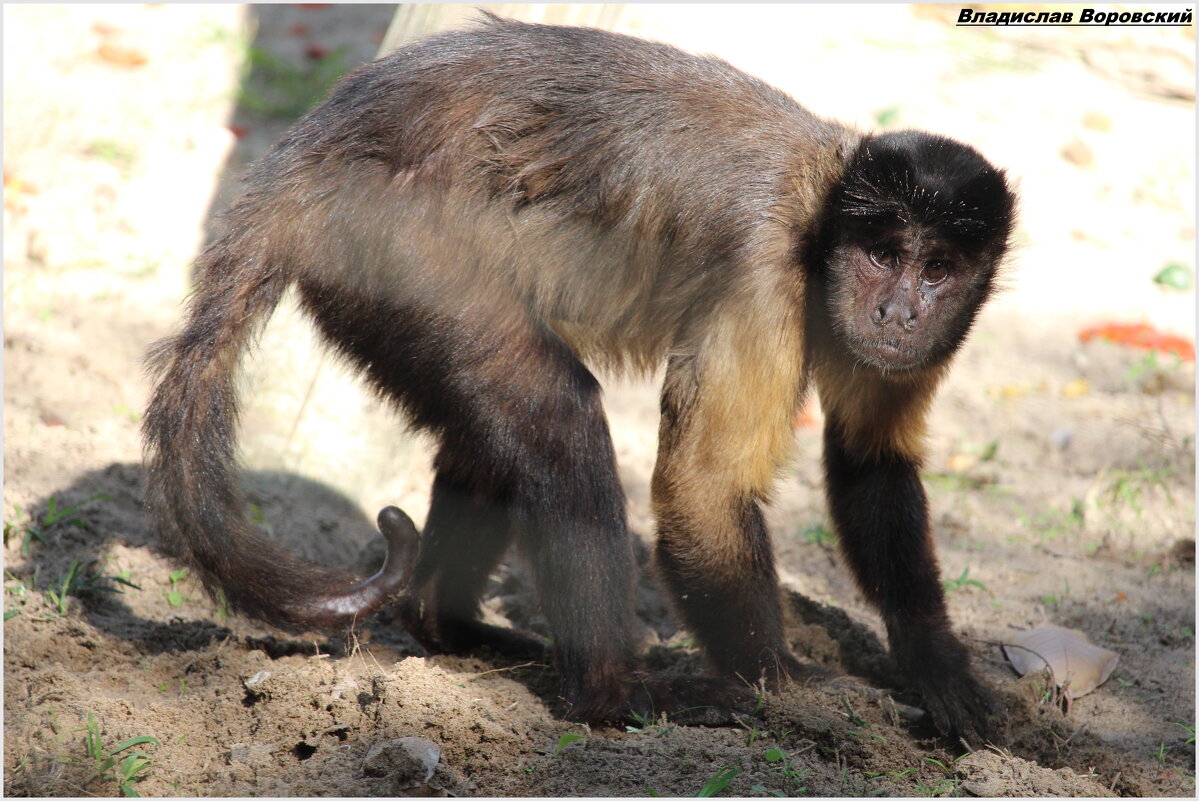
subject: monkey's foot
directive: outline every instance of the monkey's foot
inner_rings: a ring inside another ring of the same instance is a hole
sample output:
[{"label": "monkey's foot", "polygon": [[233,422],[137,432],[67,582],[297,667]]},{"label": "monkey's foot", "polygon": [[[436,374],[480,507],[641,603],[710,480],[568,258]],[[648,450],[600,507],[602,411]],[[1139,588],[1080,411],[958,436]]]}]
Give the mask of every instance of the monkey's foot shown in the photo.
[{"label": "monkey's foot", "polygon": [[[785,659],[779,660],[778,680],[771,686],[779,686],[789,684],[793,684],[805,687],[820,684],[843,677],[843,674],[819,665],[801,662],[788,653]],[[768,685],[771,674],[767,670]]]},{"label": "monkey's foot", "polygon": [[576,703],[568,702],[565,717],[595,723],[635,723],[643,726],[660,720],[664,714],[671,723],[686,725],[723,726],[736,724],[737,715],[753,714],[759,703],[758,695],[740,681],[723,678],[668,675],[651,673],[636,675],[607,688],[608,692],[584,693]]},{"label": "monkey's foot", "polygon": [[471,619],[445,620],[436,619],[431,620],[420,613],[418,601],[411,598],[405,598],[400,601],[398,618],[402,627],[430,653],[465,654],[486,649],[509,659],[551,663],[552,656],[545,642],[534,636],[517,630],[492,625]]},{"label": "monkey's foot", "polygon": [[650,674],[634,680],[626,717],[635,722],[657,721],[664,712],[670,722],[685,725],[716,726],[734,725],[737,721],[737,715],[751,714],[760,706],[761,700],[758,694],[742,682],[732,679],[690,676],[667,676],[660,674]]},{"label": "monkey's foot", "polygon": [[465,621],[441,622],[437,628],[437,638],[445,650],[454,653],[464,653],[486,648],[505,657],[518,660],[528,660],[548,663],[552,659],[547,645],[535,636],[513,629],[496,626],[473,620]]},{"label": "monkey's foot", "polygon": [[755,685],[764,680],[767,688],[776,689],[791,684],[806,686],[823,683],[840,675],[834,671],[811,663],[803,663],[786,650],[777,649],[771,651],[757,661],[724,659],[717,663],[719,670],[725,675],[739,680],[744,684]]}]

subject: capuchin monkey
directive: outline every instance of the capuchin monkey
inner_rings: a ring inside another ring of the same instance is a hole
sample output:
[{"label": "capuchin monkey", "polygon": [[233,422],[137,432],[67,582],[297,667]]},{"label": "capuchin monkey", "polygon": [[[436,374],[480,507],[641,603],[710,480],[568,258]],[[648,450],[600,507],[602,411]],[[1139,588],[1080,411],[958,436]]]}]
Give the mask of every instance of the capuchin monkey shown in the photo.
[{"label": "capuchin monkey", "polygon": [[[761,510],[793,448],[792,419],[812,391],[825,411],[823,464],[832,519],[857,584],[882,615],[897,663],[943,733],[981,743],[999,711],[951,629],[930,536],[926,496],[918,475],[932,394],[991,291],[1013,227],[1015,199],[1002,173],[964,143],[917,131],[866,134],[814,115],[780,92],[719,60],[600,30],[525,24],[489,16],[472,30],[443,33],[412,44],[349,75],[249,173],[247,192],[228,212],[228,230],[199,257],[198,283],[180,333],[157,344],[150,358],[158,380],[144,421],[150,506],[166,544],[234,609],[286,630],[341,630],[396,601],[405,627],[430,650],[463,651],[482,645],[517,654],[537,640],[479,622],[479,599],[490,574],[511,544],[529,560],[570,717],[614,721],[637,711],[736,706],[760,677],[773,684],[806,673],[788,649],[771,545]],[[430,511],[421,535],[401,511],[389,506],[378,519],[390,552],[380,573],[365,580],[308,563],[254,533],[239,488],[235,454],[238,361],[286,289],[293,286],[324,339],[438,446]],[[633,599],[635,570],[622,491],[595,370],[647,374],[665,363],[659,448],[652,484],[657,569],[715,671],[708,677],[666,677],[638,672]]]}]

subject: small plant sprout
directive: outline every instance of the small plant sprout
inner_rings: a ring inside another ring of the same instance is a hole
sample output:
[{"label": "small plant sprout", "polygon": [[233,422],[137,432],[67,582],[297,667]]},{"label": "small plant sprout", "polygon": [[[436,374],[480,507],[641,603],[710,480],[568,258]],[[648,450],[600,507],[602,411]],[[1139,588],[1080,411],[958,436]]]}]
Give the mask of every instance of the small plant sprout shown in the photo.
[{"label": "small plant sprout", "polygon": [[879,779],[885,777],[889,777],[896,780],[902,778],[916,769],[914,768],[907,768],[907,769],[892,771],[866,771],[865,774],[869,779]]},{"label": "small plant sprout", "polygon": [[806,544],[816,545],[825,549],[834,549],[837,544],[837,539],[835,533],[826,525],[822,523],[817,523],[809,526],[802,530],[799,535],[802,541]]},{"label": "small plant sprout", "polygon": [[753,715],[758,715],[765,706],[768,693],[764,676],[759,681],[754,689],[755,695],[755,706],[753,710]]},{"label": "small plant sprout", "polygon": [[188,577],[188,569],[178,569],[171,572],[169,576],[170,584],[170,589],[166,594],[168,604],[173,608],[181,607],[189,598],[182,593],[179,587],[180,583]]},{"label": "small plant sprout", "polygon": [[554,753],[555,756],[560,755],[567,746],[575,742],[586,739],[586,735],[575,733],[565,733],[558,738]]},{"label": "small plant sprout", "polygon": [[45,590],[46,602],[60,618],[69,612],[69,597],[80,597],[89,593],[106,592],[121,592],[109,584],[114,581],[131,586],[137,586],[118,577],[94,575],[89,569],[97,560],[84,560],[75,559],[71,564],[56,586]]},{"label": "small plant sprout", "polygon": [[[27,583],[10,572],[6,572],[6,580],[16,583],[5,584],[5,595],[22,608],[28,602],[32,587],[32,582]],[[7,608],[4,613],[4,621],[8,620],[20,613],[21,608]]]},{"label": "small plant sprout", "polygon": [[738,769],[730,766],[724,768],[706,781],[697,794],[692,797],[703,798],[714,797],[727,788],[733,779],[742,772]]},{"label": "small plant sprout", "polygon": [[74,560],[66,572],[62,577],[57,588],[46,589],[45,595],[47,602],[60,618],[68,613],[69,597],[77,592],[82,566],[80,560]]},{"label": "small plant sprout", "polygon": [[220,619],[227,621],[230,617],[231,613],[229,607],[228,601],[223,591],[217,590],[215,594],[214,601],[216,605],[216,613]]},{"label": "small plant sprout", "polygon": [[35,523],[31,515],[24,512],[20,506],[13,506],[16,518],[4,520],[4,540],[6,545],[12,537],[19,534],[22,539],[21,549],[22,555],[28,555],[34,542],[45,545],[47,531],[58,526],[67,526],[86,527],[86,523],[77,513],[81,507],[95,500],[111,500],[111,496],[101,493],[87,497],[78,503],[60,508],[57,496],[52,495],[48,498],[46,512],[42,515],[40,523]]},{"label": "small plant sprout", "polygon": [[106,577],[111,581],[140,591],[142,588],[130,580],[132,573],[128,569],[116,574]]},{"label": "small plant sprout", "polygon": [[12,537],[20,535],[21,539],[21,554],[27,556],[30,552],[33,542],[44,544],[45,540],[41,530],[34,525],[30,516],[19,506],[14,506],[14,518],[4,519],[4,542],[6,546]]},{"label": "small plant sprout", "polygon": [[804,795],[807,789],[805,783],[810,771],[805,768],[797,768],[794,761],[795,754],[790,755],[778,747],[767,750],[764,754],[766,761],[775,767],[789,786],[789,792],[781,792],[767,789],[758,784],[753,789],[760,789],[778,797],[786,797],[792,795]]},{"label": "small plant sprout", "polygon": [[662,713],[655,719],[652,712],[640,713],[634,711],[630,713],[638,725],[626,725],[626,731],[630,733],[649,733],[656,737],[662,737],[675,730],[676,726],[669,723],[666,714]]},{"label": "small plant sprout", "polygon": [[988,591],[986,585],[975,579],[969,578],[969,567],[966,567],[958,578],[943,580],[943,584],[947,593],[959,591],[967,587],[975,587],[984,591]]},{"label": "small plant sprout", "polygon": [[48,528],[63,523],[70,525],[83,526],[85,521],[75,515],[80,506],[86,501],[58,510],[56,496],[50,496],[47,503],[47,510],[43,518],[43,525]]},{"label": "small plant sprout", "polygon": [[151,756],[132,749],[139,745],[158,744],[158,740],[149,736],[141,736],[128,739],[109,749],[104,745],[98,724],[93,713],[89,711],[87,726],[73,731],[85,732],[84,745],[87,762],[94,768],[96,779],[115,781],[123,796],[128,797],[140,797],[133,785],[145,776],[150,768]]},{"label": "small plant sprout", "polygon": [[916,790],[926,797],[937,797],[952,794],[957,788],[960,782],[955,776],[953,766],[961,759],[968,755],[968,753],[955,758],[948,764],[930,756],[922,757],[923,762],[933,766],[939,771],[940,775],[935,777],[931,783],[927,784],[920,780],[916,785]]}]

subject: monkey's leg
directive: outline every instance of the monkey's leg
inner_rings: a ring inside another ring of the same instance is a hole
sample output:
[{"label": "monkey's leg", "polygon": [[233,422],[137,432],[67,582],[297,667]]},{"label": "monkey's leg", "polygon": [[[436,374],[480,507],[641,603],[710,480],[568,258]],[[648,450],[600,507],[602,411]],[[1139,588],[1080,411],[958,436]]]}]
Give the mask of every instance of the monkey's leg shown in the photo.
[{"label": "monkey's leg", "polygon": [[[919,458],[894,441],[863,448],[864,439],[835,411],[827,416],[824,437],[824,453],[830,509],[844,554],[863,592],[881,611],[894,657],[914,688],[921,693],[935,724],[944,734],[963,737],[976,744],[987,740],[997,708],[988,690],[973,676],[968,651],[952,632],[929,529],[926,495],[918,475]],[[882,419],[882,415],[872,418],[858,416],[849,420]]]},{"label": "monkey's leg", "polygon": [[634,654],[632,630],[635,565],[627,530],[625,506],[597,381],[555,334],[529,318],[524,309],[498,294],[475,296],[469,314],[450,306],[461,299],[453,293],[426,293],[418,304],[357,295],[351,289],[301,283],[301,294],[326,337],[365,370],[375,385],[404,408],[415,425],[439,438],[439,491],[435,493],[430,536],[413,588],[432,582],[431,601],[433,612],[447,623],[439,633],[455,639],[474,615],[479,588],[512,532],[533,566],[537,591],[553,637],[555,657],[563,676],[563,692],[576,717],[615,718],[626,713]]},{"label": "monkey's leg", "polygon": [[618,719],[628,715],[631,672],[634,666],[633,597],[636,572],[626,521],[626,502],[617,477],[615,458],[596,380],[560,343],[554,342],[556,374],[532,396],[521,389],[520,405],[528,414],[521,422],[520,444],[511,455],[515,477],[511,497],[511,512],[518,544],[532,566],[538,597],[553,636],[556,661],[563,676],[562,690],[572,716],[585,719]]},{"label": "monkey's leg", "polygon": [[[707,679],[633,674],[633,651],[629,632],[634,565],[627,550],[624,497],[617,483],[615,463],[602,414],[587,410],[597,398],[567,414],[578,419],[565,431],[548,418],[541,419],[543,437],[565,437],[554,450],[560,471],[550,471],[527,462],[533,493],[482,497],[470,489],[471,475],[481,466],[475,449],[468,454],[448,446],[439,453],[432,503],[405,611],[410,632],[424,632],[428,647],[464,651],[482,644],[511,657],[543,659],[547,648],[532,636],[478,622],[478,601],[492,568],[515,533],[534,569],[538,594],[554,635],[554,649],[564,680],[563,694],[571,704],[570,715],[585,719],[608,720],[627,718],[633,712],[650,715],[667,711],[689,722],[728,724],[730,710],[747,706],[740,690]],[[575,488],[563,495],[553,491],[554,482],[567,482]],[[569,441],[577,432],[585,432],[583,441]]]},{"label": "monkey's leg", "polygon": [[430,510],[421,540],[421,549],[408,592],[402,602],[405,625],[429,650],[464,652],[483,645],[513,658],[545,658],[546,646],[534,637],[509,629],[488,625],[479,621],[479,601],[491,573],[511,542],[512,528],[507,510],[487,501],[476,498],[469,488],[458,483],[456,475],[461,469],[452,463],[452,454],[442,452],[436,460],[437,472],[434,482]]}]

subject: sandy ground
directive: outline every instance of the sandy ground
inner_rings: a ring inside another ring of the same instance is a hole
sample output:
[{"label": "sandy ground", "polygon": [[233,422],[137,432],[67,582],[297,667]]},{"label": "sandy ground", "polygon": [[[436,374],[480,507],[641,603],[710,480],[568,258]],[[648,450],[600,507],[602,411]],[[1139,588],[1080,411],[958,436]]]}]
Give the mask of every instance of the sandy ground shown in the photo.
[{"label": "sandy ground", "polygon": [[[926,478],[953,617],[1011,714],[1005,746],[964,755],[900,713],[920,700],[905,694],[879,642],[880,626],[838,563],[821,497],[818,426],[799,429],[797,457],[769,514],[788,597],[794,650],[850,676],[820,688],[770,695],[744,726],[706,729],[657,720],[628,730],[583,727],[555,717],[554,671],[487,658],[427,657],[382,614],[349,643],[292,638],[225,614],[161,554],[143,510],[137,422],[148,390],[139,362],[147,345],[173,327],[196,249],[218,226],[210,216],[235,194],[237,177],[314,97],[312,85],[372,57],[390,20],[391,7],[5,6],[4,401],[5,472],[4,791],[12,795],[289,795],[694,795],[723,772],[723,795],[1194,795],[1194,364],[1076,336],[1087,324],[1144,321],[1191,339],[1195,296],[1152,281],[1169,263],[1194,273],[1194,29],[956,29],[949,10],[812,6],[644,7],[608,16],[620,29],[718,54],[786,89],[816,111],[865,126],[921,126],[972,141],[1020,181],[1023,214],[1006,293],[987,310],[934,408]],[[267,531],[314,559],[365,570],[380,551],[370,520],[381,505],[397,502],[421,519],[429,483],[428,451],[316,348],[295,312],[280,311],[248,372],[244,448],[251,511]],[[1065,709],[1046,694],[1045,676],[1015,677],[996,643],[1045,622],[1076,628],[1121,659],[1111,680]],[[653,537],[647,487],[655,447],[655,386],[611,383],[605,395],[638,543]],[[701,671],[702,661],[656,590],[646,563],[638,602],[651,666]],[[536,631],[542,625],[519,564],[496,575],[487,612]],[[440,751],[436,766],[412,757],[430,742]]]}]

